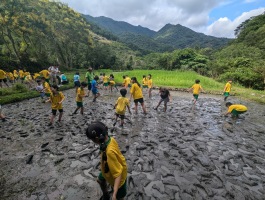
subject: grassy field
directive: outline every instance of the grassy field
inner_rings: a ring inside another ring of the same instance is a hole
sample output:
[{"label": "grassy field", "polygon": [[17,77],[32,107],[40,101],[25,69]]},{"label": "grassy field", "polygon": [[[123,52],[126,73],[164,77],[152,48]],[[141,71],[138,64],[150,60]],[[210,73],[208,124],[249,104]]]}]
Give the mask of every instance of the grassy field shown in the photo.
[{"label": "grassy field", "polygon": [[[153,70],[137,70],[117,72],[113,72],[110,70],[102,70],[94,72],[97,75],[104,72],[109,76],[112,72],[115,77],[115,81],[118,83],[122,83],[123,79],[122,78],[123,75],[127,75],[131,77],[135,76],[138,79],[139,83],[142,83],[142,76],[150,73],[152,76],[154,86],[160,87],[161,86],[172,88],[183,89],[187,89],[191,87],[196,79],[199,79],[202,86],[206,93],[215,94],[222,94],[225,83],[218,82],[213,79],[199,75],[197,73],[190,71],[175,71]],[[239,85],[233,84],[232,90],[231,94],[243,99],[250,100],[265,104],[265,91],[259,91],[245,88]],[[0,89],[0,104],[8,103],[18,101],[27,97],[26,93],[28,94],[28,99],[34,96],[38,96],[35,92],[29,91],[25,92],[19,90],[19,91],[14,90],[10,92],[5,89]],[[73,77],[76,71],[71,71],[67,72],[64,72],[70,82],[68,86],[65,86],[61,89],[67,89],[73,87]],[[83,70],[78,70],[80,74],[81,81],[85,81],[85,76],[86,70],[82,69]],[[5,90],[1,93],[1,90]],[[21,95],[21,98],[17,97]]]}]

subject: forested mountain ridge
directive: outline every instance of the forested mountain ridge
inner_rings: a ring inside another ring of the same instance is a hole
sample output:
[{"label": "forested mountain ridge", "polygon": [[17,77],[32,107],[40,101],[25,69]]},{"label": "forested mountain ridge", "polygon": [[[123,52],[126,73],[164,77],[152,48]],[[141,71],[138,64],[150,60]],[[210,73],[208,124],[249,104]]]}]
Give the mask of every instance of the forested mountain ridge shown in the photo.
[{"label": "forested mountain ridge", "polygon": [[183,48],[197,47],[204,48],[209,47],[214,49],[222,47],[226,45],[230,40],[231,39],[223,38],[217,38],[212,36],[208,36],[202,33],[198,33],[186,27],[179,24],[175,25],[169,24],[167,24],[156,33],[153,38],[157,41],[166,45],[170,45],[176,48],[185,49]]},{"label": "forested mountain ridge", "polygon": [[[134,54],[133,52],[124,45],[120,43],[111,41],[91,31],[92,26],[85,20],[81,14],[76,12],[63,3],[46,0],[2,0],[0,3],[0,66],[5,69],[11,67],[31,68],[33,72],[36,68],[40,68],[54,64],[59,65],[65,68],[77,68],[91,65],[96,68],[100,66],[105,67],[114,66],[118,66],[128,58]],[[98,29],[99,33],[102,30]]]},{"label": "forested mountain ridge", "polygon": [[125,22],[116,21],[110,18],[104,17],[94,17],[87,15],[83,15],[88,21],[96,24],[100,27],[110,32],[119,38],[121,42],[125,43],[132,48],[137,47],[145,54],[149,52],[159,52],[172,51],[175,49],[180,49],[192,47],[206,48],[208,47],[212,48],[217,49],[226,45],[231,39],[223,38],[217,38],[212,36],[208,36],[201,33],[198,33],[186,27],[179,25],[175,25],[167,24],[157,32],[141,26],[135,26]]},{"label": "forested mountain ridge", "polygon": [[144,27],[140,26],[135,26],[130,24],[126,22],[120,21],[116,21],[110,18],[102,16],[98,17],[93,17],[89,15],[84,15],[85,18],[90,22],[92,22],[105,29],[117,36],[121,35],[125,33],[130,33],[147,36],[152,37],[156,32]]}]

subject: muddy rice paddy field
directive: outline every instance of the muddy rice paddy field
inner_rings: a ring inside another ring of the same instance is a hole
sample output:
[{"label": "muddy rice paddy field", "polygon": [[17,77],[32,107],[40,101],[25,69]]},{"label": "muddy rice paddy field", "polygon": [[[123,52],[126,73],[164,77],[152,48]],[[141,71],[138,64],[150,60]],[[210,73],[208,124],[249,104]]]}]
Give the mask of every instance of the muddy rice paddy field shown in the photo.
[{"label": "muddy rice paddy field", "polygon": [[[128,167],[127,199],[147,200],[162,199],[206,199],[225,200],[234,199],[247,200],[251,199],[260,200],[265,198],[265,106],[256,103],[243,101],[234,97],[229,98],[231,102],[244,104],[248,107],[249,111],[237,120],[220,116],[226,110],[222,96],[201,95],[196,107],[192,109],[192,95],[188,93],[171,92],[173,100],[168,106],[168,111],[163,113],[163,104],[156,112],[153,108],[160,98],[154,90],[152,99],[145,98],[148,114],[143,116],[140,108],[138,114],[127,115],[126,123],[124,128],[115,127],[113,132],[109,132],[118,142],[123,153],[126,158]],[[47,126],[51,112],[50,104],[44,104],[37,98],[3,106],[3,111],[7,117],[7,122],[0,122],[0,194],[1,200],[29,199],[34,200],[58,199],[63,200],[99,199],[102,194],[96,181],[99,171],[99,148],[86,138],[84,131],[87,125],[92,121],[99,120],[105,123],[109,129],[113,129],[114,105],[119,93],[111,93],[106,92],[93,104],[90,96],[84,100],[85,110],[84,116],[72,114],[76,106],[74,89],[63,92],[67,98],[64,102],[64,114],[62,123],[56,123],[51,127]]]}]

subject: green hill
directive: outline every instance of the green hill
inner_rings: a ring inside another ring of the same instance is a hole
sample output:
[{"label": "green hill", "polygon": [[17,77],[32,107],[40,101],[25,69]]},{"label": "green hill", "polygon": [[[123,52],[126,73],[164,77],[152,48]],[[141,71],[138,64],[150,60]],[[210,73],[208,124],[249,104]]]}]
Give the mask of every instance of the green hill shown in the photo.
[{"label": "green hill", "polygon": [[101,67],[107,68],[120,65],[127,62],[135,53],[122,43],[112,41],[118,39],[110,33],[101,29],[96,25],[87,22],[80,13],[76,12],[63,3],[46,0],[18,0],[6,1],[0,1],[0,11],[1,15],[0,22],[0,65],[2,69],[9,70],[16,68],[25,68],[30,71],[39,71],[39,69],[52,65],[60,65],[61,69],[79,68],[91,65],[96,68]]},{"label": "green hill", "polygon": [[192,47],[206,48],[207,47],[217,49],[226,45],[230,40],[226,38],[218,38],[211,36],[203,35],[205,34],[195,32],[190,29],[180,25],[175,25],[167,24],[161,29],[157,32],[151,30],[147,28],[140,26],[134,26],[128,23],[114,20],[110,18],[104,17],[93,17],[88,15],[84,15],[86,19],[90,22],[97,24],[100,28],[104,29],[118,37],[120,41],[126,44],[136,50],[136,49],[140,51],[145,54],[152,52],[159,52],[172,51],[175,49],[182,49]]},{"label": "green hill", "polygon": [[219,48],[224,46],[228,43],[229,39],[225,38],[217,38],[212,36],[208,36],[204,34],[200,33],[198,33],[190,29],[179,24],[175,25],[169,24],[167,24],[154,35],[154,40],[163,44],[172,46],[175,48],[181,48],[179,49],[194,47],[204,48],[208,47],[213,48]]}]

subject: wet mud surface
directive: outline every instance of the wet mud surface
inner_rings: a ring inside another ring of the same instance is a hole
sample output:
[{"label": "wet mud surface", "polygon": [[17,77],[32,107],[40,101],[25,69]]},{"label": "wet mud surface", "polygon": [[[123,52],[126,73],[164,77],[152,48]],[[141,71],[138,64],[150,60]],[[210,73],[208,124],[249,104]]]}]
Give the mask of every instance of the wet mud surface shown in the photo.
[{"label": "wet mud surface", "polygon": [[[191,108],[191,94],[183,93],[173,93],[173,102],[169,103],[167,112],[163,113],[163,105],[156,111],[152,109],[160,99],[157,95],[151,99],[145,98],[148,114],[143,116],[140,108],[138,114],[127,115],[126,126],[122,129],[116,125],[115,130],[109,134],[116,138],[127,161],[128,166],[127,199],[214,199],[218,200],[237,199],[265,199],[265,112],[264,105],[239,100],[231,97],[232,102],[245,104],[250,110],[239,119],[235,120],[223,117],[220,114],[226,111],[222,97],[201,95],[195,109]],[[112,128],[114,113],[113,106],[119,94],[115,93],[103,95],[96,103],[92,103],[91,97],[84,100],[85,114],[70,115],[76,107],[74,90],[69,90],[64,92],[66,99],[64,103],[64,114],[62,124],[56,123],[51,127],[47,126],[49,117],[51,112],[49,104],[42,104],[38,98],[4,106],[3,110],[7,118],[7,122],[0,122],[0,195],[2,200],[9,199],[28,199],[32,200],[61,199],[99,199],[101,192],[96,180],[99,172],[99,152],[98,147],[88,140],[84,133],[85,128],[91,121],[100,120]],[[132,102],[130,107],[134,107]]]}]

